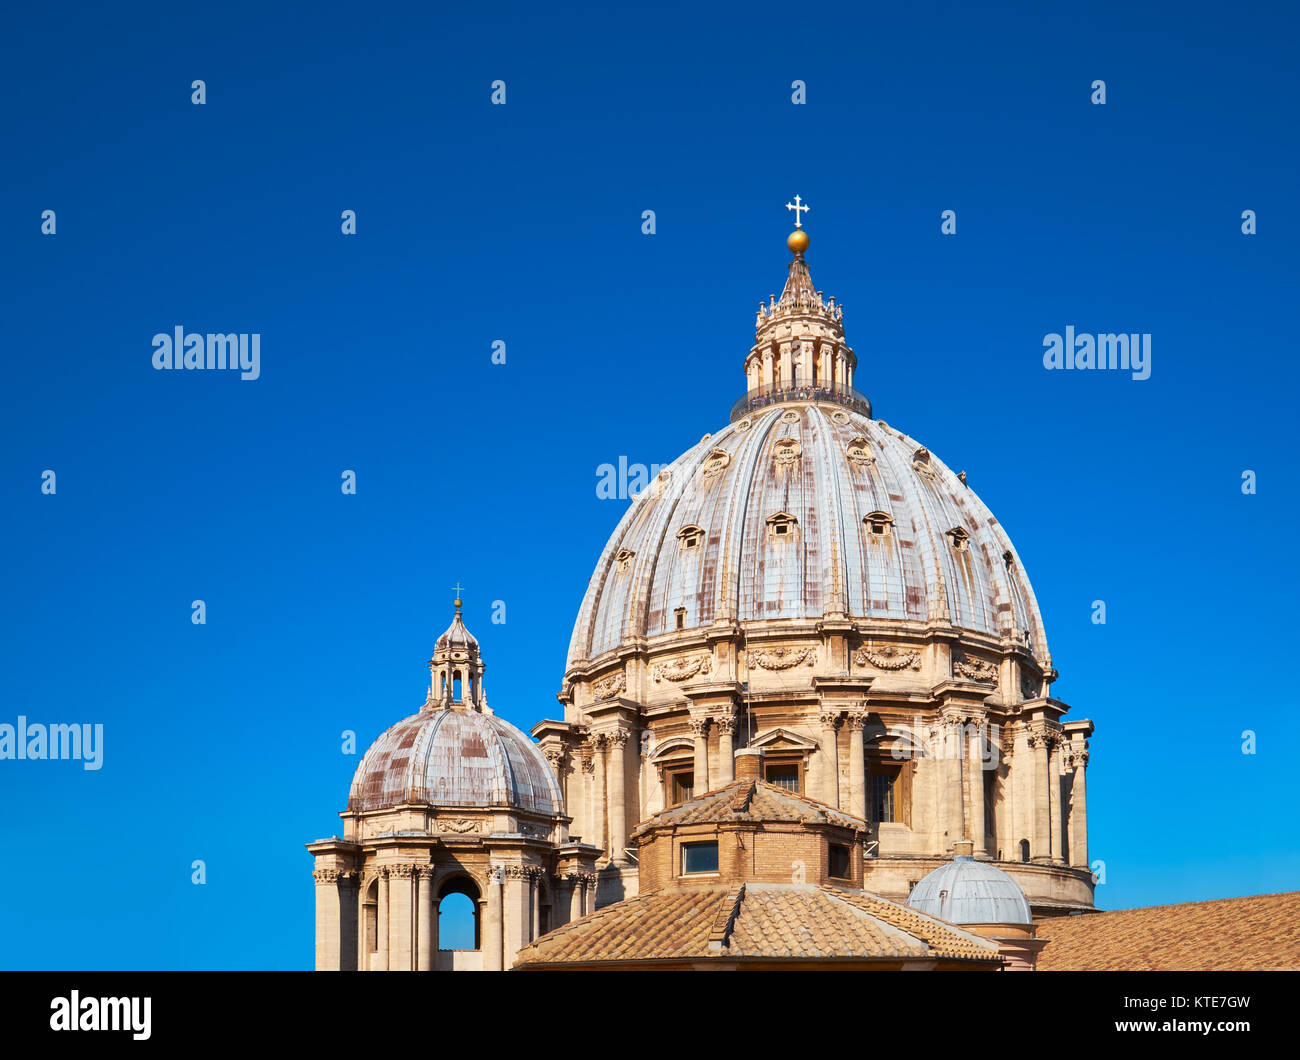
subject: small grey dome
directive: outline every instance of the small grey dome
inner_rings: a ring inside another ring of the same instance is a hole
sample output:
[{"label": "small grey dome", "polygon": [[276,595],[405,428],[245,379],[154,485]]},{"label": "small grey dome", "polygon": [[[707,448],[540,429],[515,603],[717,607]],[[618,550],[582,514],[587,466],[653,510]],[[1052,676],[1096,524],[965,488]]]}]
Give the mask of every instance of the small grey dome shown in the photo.
[{"label": "small grey dome", "polygon": [[1033,921],[1029,905],[1021,889],[1009,875],[991,864],[977,861],[968,856],[960,856],[928,873],[913,889],[907,903],[919,911],[957,925],[985,924],[1032,925]]}]

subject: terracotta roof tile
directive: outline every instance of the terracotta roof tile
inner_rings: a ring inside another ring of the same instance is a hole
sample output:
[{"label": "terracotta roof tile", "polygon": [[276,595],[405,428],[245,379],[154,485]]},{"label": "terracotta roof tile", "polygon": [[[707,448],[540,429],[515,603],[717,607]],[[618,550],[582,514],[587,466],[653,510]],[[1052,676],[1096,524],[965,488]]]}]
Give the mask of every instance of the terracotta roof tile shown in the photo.
[{"label": "terracotta roof tile", "polygon": [[924,941],[936,955],[950,958],[967,959],[980,959],[993,944],[977,935],[911,908],[864,892],[842,891],[840,897],[882,920]]},{"label": "terracotta roof tile", "polygon": [[822,823],[851,828],[866,829],[866,823],[861,819],[840,811],[826,804],[764,781],[741,780],[716,790],[702,794],[650,817],[635,830],[638,834],[659,826],[740,821],[762,821]]},{"label": "terracotta roof tile", "polygon": [[1047,919],[1038,923],[1038,937],[1050,940],[1038,959],[1038,970],[1300,970],[1300,892],[1273,894],[1123,910]]},{"label": "terracotta roof tile", "polygon": [[879,959],[884,960],[941,958],[980,961],[999,960],[995,944],[896,904],[863,893],[812,885],[748,883],[729,887],[672,889],[651,892],[607,907],[548,934],[520,951],[517,964],[545,965],[646,960],[728,958]]}]

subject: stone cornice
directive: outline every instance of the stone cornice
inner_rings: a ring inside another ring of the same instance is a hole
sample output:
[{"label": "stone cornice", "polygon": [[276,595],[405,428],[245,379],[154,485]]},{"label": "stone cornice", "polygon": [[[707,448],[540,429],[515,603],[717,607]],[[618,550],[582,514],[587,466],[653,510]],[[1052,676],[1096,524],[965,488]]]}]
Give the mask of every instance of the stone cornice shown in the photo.
[{"label": "stone cornice", "polygon": [[[739,649],[761,647],[772,642],[815,639],[820,643],[832,635],[870,639],[882,646],[893,641],[960,644],[968,649],[1016,659],[1041,670],[1049,683],[1057,676],[1047,660],[1041,660],[1022,642],[1012,638],[955,626],[945,621],[926,621],[862,617],[844,619],[756,620],[728,622],[681,631],[671,631],[650,637],[633,637],[617,648],[608,650],[593,658],[574,660],[564,676],[565,687],[604,673],[634,658],[649,664],[666,656],[708,648],[719,640],[733,640]],[[561,702],[567,698],[562,691]]]},{"label": "stone cornice", "polygon": [[[997,698],[995,691],[987,685],[977,685],[971,682],[944,680],[930,688],[931,695],[941,703],[957,702],[966,705],[984,705],[988,700]],[[997,705],[1002,705],[999,699]]]},{"label": "stone cornice", "polygon": [[831,695],[840,698],[863,698],[868,695],[876,679],[874,675],[861,674],[849,676],[814,676],[812,680],[812,688],[819,696]]},{"label": "stone cornice", "polygon": [[621,723],[631,726],[635,724],[641,711],[639,705],[633,700],[621,696],[607,701],[589,703],[584,709],[590,720],[593,732],[597,726],[608,728]]},{"label": "stone cornice", "polygon": [[544,719],[536,724],[529,730],[531,735],[540,741],[548,737],[552,737],[564,740],[572,735],[574,726],[567,722],[548,719]]}]

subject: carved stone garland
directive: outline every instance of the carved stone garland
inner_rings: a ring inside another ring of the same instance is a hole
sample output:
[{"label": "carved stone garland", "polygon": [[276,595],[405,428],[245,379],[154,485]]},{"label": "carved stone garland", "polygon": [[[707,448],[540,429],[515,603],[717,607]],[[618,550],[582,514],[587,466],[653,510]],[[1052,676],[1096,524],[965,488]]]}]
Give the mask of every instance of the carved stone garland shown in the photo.
[{"label": "carved stone garland", "polygon": [[699,674],[709,674],[711,670],[711,657],[707,655],[702,655],[692,659],[679,659],[655,665],[652,670],[652,678],[657,683],[666,680],[677,683],[687,680]]},{"label": "carved stone garland", "polygon": [[958,675],[979,683],[995,683],[998,669],[996,664],[973,658],[966,658],[953,661],[953,671]]},{"label": "carved stone garland", "polygon": [[783,671],[794,667],[806,661],[811,666],[816,666],[816,647],[799,648],[787,647],[778,647],[769,649],[757,649],[747,652],[746,657],[748,666],[774,671]]},{"label": "carved stone garland", "polygon": [[855,665],[869,664],[879,669],[889,671],[899,671],[904,669],[921,670],[921,654],[911,649],[906,651],[890,644],[877,652],[865,647],[859,648],[854,657]]},{"label": "carved stone garland", "polygon": [[625,691],[626,687],[626,674],[622,670],[600,681],[595,682],[593,686],[593,694],[597,700],[607,700]]}]

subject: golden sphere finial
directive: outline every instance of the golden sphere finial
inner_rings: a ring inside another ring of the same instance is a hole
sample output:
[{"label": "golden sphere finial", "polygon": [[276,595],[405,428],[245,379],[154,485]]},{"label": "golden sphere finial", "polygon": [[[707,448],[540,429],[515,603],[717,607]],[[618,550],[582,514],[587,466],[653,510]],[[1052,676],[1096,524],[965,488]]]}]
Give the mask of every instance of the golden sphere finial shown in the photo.
[{"label": "golden sphere finial", "polygon": [[787,241],[787,246],[792,253],[801,254],[806,251],[810,243],[810,240],[807,232],[801,229],[797,229],[788,236]]}]

